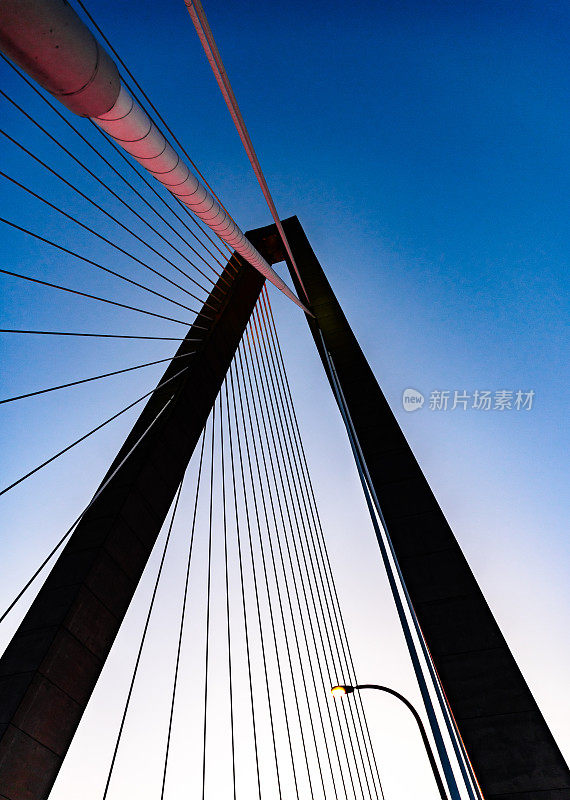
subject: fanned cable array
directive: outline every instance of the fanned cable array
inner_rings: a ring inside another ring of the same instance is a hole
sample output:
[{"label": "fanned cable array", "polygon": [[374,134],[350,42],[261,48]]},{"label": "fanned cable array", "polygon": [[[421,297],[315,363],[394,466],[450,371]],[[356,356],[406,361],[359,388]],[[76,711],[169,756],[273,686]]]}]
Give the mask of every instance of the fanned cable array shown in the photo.
[{"label": "fanned cable array", "polygon": [[[152,651],[154,637],[173,657],[164,668],[152,704],[162,704],[161,722],[136,743],[140,759],[152,758],[153,768],[145,771],[145,786],[152,797],[335,798],[383,798],[382,786],[362,703],[340,704],[331,697],[330,687],[346,676],[356,677],[297,418],[268,295],[264,288],[213,408],[164,530],[146,609],[116,730],[107,733],[114,742],[102,785],[102,799],[120,797],[122,757],[128,761],[129,742],[138,732],[130,717],[145,719],[150,713],[146,692],[137,692],[137,681],[150,685],[155,668],[145,649]],[[172,558],[184,563],[172,575]]]},{"label": "fanned cable array", "polygon": [[[362,704],[339,704],[332,699],[329,688],[347,677],[357,682],[303,443],[267,290],[264,287],[212,410],[185,480],[181,483],[165,531],[158,564],[117,729],[107,730],[106,739],[115,741],[102,785],[102,798],[118,797],[121,784],[114,779],[129,739],[138,736],[128,719],[145,700],[136,694],[137,680],[155,669],[144,650],[158,633],[173,656],[164,670],[161,695],[152,701],[163,705],[162,723],[138,741],[138,751],[154,753],[153,796],[178,798],[182,793],[209,799],[214,797],[383,798],[380,777]],[[169,560],[183,556],[185,568],[167,579]],[[72,525],[59,544],[71,534]],[[177,556],[168,555],[175,545]]]},{"label": "fanned cable array", "polygon": [[[151,580],[120,711],[107,726],[108,760],[88,790],[102,799],[124,796],[121,769],[132,740],[148,769],[139,768],[153,797],[327,798],[365,800],[384,796],[361,700],[340,706],[330,697],[331,685],[356,678],[277,331],[265,285],[216,400],[192,460],[135,597],[137,603]],[[19,589],[0,611],[0,622],[8,621],[35,591],[94,504],[169,411],[179,383],[211,330],[239,271],[227,246],[206,231],[184,205],[153,181],[95,125],[72,116],[3,56],[4,88],[0,90],[0,134],[5,155],[0,173],[0,226],[12,249],[3,249],[0,273],[5,289],[15,297],[15,309],[0,328],[3,343],[29,342],[34,368],[15,372],[0,397],[3,414],[25,405],[32,419],[40,419],[57,446],[38,445],[41,456],[10,472],[9,462],[0,489],[0,499],[35,496],[37,475],[46,475],[71,452],[81,452],[114,422],[137,412],[157,391],[163,402],[88,504],[57,541],[47,542]],[[137,686],[157,669],[147,655],[158,632],[173,657],[162,666],[152,704],[161,709],[160,722],[141,739],[134,722],[145,711]],[[81,7],[120,65],[124,84],[141,105],[149,107],[179,146],[183,147],[82,3]],[[90,422],[79,432],[68,433],[73,408],[87,404]],[[56,781],[53,800],[65,797]],[[167,378],[155,379],[168,366]]]}]

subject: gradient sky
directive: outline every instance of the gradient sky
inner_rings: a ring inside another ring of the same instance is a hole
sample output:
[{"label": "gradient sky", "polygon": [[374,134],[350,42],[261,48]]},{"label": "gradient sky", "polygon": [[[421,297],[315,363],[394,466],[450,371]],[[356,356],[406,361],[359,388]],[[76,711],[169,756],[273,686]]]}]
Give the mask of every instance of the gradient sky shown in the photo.
[{"label": "gradient sky", "polygon": [[[566,758],[570,758],[570,707],[568,680],[570,613],[568,519],[568,256],[569,6],[563,2],[355,2],[267,3],[210,1],[203,3],[280,215],[297,214]],[[342,425],[301,313],[272,291],[289,370],[361,680],[389,684],[419,702]],[[181,0],[93,2],[89,7],[244,230],[269,223],[269,214]],[[33,484],[33,504],[24,488],[1,500],[6,528],[4,599],[20,584],[30,558],[37,560],[93,489],[131,422],[124,421]],[[78,390],[76,408],[63,414],[61,397],[25,401],[1,411],[5,483],[143,391],[152,379],[148,373],[117,381],[116,390]],[[86,375],[168,355],[169,347],[12,340],[3,343],[3,396]],[[402,714],[377,698],[367,698],[381,762],[385,761],[390,798],[410,798],[426,778],[422,765],[408,772],[423,757]],[[54,309],[44,292],[3,280],[4,327],[62,327],[98,330],[103,316],[71,300]],[[401,395],[410,386],[429,396],[432,390],[535,390],[531,411],[402,411]],[[30,242],[3,231],[0,247],[2,265],[33,274],[36,267],[69,282],[75,267],[55,261]],[[2,183],[0,195],[3,216],[37,221],[37,212]],[[1,126],[34,142],[34,136],[1,101]],[[21,89],[2,64],[2,81],[15,96]],[[46,231],[59,231],[59,218],[45,215],[40,222]],[[21,166],[31,183],[43,185],[32,168]],[[72,244],[97,248],[70,231]],[[92,289],[105,285],[103,279],[87,278]],[[121,318],[104,316],[105,326]]]}]

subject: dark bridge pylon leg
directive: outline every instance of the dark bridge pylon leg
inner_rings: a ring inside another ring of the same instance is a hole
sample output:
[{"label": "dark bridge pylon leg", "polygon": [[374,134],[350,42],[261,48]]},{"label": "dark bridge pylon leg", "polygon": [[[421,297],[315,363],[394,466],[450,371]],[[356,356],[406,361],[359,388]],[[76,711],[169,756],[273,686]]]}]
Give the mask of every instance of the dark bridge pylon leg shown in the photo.
[{"label": "dark bridge pylon leg", "polygon": [[[204,307],[176,354],[196,353],[171,362],[159,385],[188,365],[187,370],[154,392],[101,484],[104,488],[80,521],[0,661],[0,798],[7,800],[45,800],[49,794],[122,621],[261,290],[265,278],[234,255],[208,299],[211,304],[222,304],[211,323],[211,307]],[[163,414],[155,417],[168,404]]]},{"label": "dark bridge pylon leg", "polygon": [[[296,216],[282,222],[306,291],[313,318],[306,318],[328,375],[328,368],[322,340],[331,356],[412,603],[485,799],[491,800],[570,800],[570,772],[445,518],[381,390]],[[275,263],[286,258],[274,225],[248,233],[256,247]],[[288,268],[300,298],[306,300],[291,264]]]}]

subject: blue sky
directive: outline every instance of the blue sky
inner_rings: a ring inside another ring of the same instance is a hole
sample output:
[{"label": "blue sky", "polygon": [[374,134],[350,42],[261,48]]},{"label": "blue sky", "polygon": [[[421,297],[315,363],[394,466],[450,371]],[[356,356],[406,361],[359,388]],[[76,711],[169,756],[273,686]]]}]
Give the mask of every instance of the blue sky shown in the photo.
[{"label": "blue sky", "polygon": [[[570,757],[570,709],[565,674],[569,652],[568,437],[568,140],[569,8],[564,2],[265,3],[208,1],[204,6],[280,214],[298,215],[364,350],[566,756]],[[302,316],[289,302],[271,292],[337,572],[362,678],[387,683],[418,698],[403,649],[342,427]],[[93,0],[91,10],[245,231],[271,221],[182,1],[109,3]],[[131,423],[127,420],[89,445],[89,461],[76,455],[34,484],[35,505],[23,491],[5,504],[11,591],[31,558],[44,550],[76,506],[86,500]],[[6,483],[147,388],[160,368],[117,380],[114,390],[77,390],[77,406],[62,417],[60,397],[37,398],[2,409]],[[3,341],[5,395],[169,355],[169,345]],[[70,300],[56,306],[45,291],[3,280],[4,327],[143,328],[137,321]],[[420,390],[535,390],[532,411],[402,411],[401,394],[408,386]],[[2,266],[71,283],[80,274],[82,285],[101,292],[111,284],[11,233],[0,244]],[[102,258],[99,247],[49,213],[42,215],[2,182],[0,196],[3,216],[24,220]],[[69,206],[69,195],[26,164],[7,145],[6,167]],[[61,157],[2,103],[2,125],[48,159]],[[2,63],[0,70],[6,91],[36,107]],[[381,752],[392,745],[380,712],[373,720]],[[59,490],[79,468],[82,472],[63,497]],[[407,796],[396,775],[389,780]]]}]

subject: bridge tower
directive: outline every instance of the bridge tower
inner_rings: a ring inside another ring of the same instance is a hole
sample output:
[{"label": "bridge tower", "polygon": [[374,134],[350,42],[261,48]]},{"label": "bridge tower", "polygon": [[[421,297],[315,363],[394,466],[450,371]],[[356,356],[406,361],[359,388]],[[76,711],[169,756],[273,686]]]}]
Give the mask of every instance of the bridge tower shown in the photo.
[{"label": "bridge tower", "polygon": [[[263,285],[263,277],[235,254],[220,279],[232,284],[189,370],[178,376],[176,362],[172,362],[110,468],[92,505],[81,519],[0,662],[0,796],[6,800],[46,800],[123,619],[181,479]],[[353,423],[415,613],[485,800],[570,800],[570,772],[485,600],[453,534],[357,342],[296,216],[283,222],[314,315],[306,318],[332,386],[331,358]],[[274,225],[249,232],[248,237],[270,264],[286,259]],[[124,459],[170,397],[168,408],[129,459]],[[192,327],[178,354],[187,351],[196,331]]]}]

